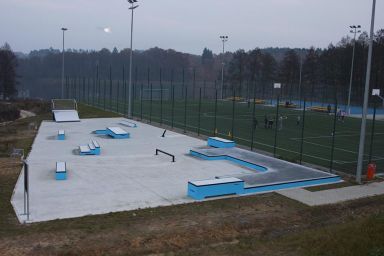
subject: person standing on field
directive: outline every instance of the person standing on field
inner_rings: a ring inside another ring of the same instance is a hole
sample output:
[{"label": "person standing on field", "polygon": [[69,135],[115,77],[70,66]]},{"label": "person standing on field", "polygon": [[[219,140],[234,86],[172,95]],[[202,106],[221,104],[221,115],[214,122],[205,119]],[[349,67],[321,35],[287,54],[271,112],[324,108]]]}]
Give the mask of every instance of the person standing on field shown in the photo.
[{"label": "person standing on field", "polygon": [[281,114],[278,119],[278,129],[281,130],[282,130],[283,126],[283,118]]}]

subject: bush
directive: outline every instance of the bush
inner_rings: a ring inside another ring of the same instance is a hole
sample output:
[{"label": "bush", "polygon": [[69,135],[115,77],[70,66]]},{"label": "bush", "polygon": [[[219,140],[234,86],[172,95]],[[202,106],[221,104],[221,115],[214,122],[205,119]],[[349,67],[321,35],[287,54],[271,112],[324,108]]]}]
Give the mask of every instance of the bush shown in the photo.
[{"label": "bush", "polygon": [[15,106],[10,104],[4,103],[0,103],[0,122],[13,121],[19,118],[20,116],[20,110]]}]

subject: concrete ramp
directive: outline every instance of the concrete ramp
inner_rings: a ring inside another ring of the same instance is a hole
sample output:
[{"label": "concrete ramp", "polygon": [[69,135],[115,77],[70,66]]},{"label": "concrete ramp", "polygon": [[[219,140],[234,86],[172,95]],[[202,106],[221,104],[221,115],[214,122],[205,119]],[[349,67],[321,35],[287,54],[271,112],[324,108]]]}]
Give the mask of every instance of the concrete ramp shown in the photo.
[{"label": "concrete ramp", "polygon": [[54,121],[59,122],[79,122],[80,120],[77,110],[53,110],[53,117]]}]

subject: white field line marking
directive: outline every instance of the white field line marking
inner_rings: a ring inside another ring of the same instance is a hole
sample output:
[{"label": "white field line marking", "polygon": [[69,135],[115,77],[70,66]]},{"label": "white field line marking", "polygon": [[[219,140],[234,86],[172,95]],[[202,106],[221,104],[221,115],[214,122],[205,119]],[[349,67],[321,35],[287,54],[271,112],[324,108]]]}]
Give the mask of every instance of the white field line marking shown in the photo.
[{"label": "white field line marking", "polygon": [[[302,138],[304,139],[315,139],[328,138],[332,138],[332,135],[325,135],[323,136],[319,136],[307,137]],[[360,133],[356,133],[350,132],[354,134],[350,134],[338,135],[337,134],[336,132],[336,138],[339,137],[347,137],[360,136]],[[292,140],[301,140],[301,138],[289,138]],[[375,135],[384,135],[384,133],[375,133]],[[367,136],[371,135],[371,133],[366,133],[366,137]]]}]

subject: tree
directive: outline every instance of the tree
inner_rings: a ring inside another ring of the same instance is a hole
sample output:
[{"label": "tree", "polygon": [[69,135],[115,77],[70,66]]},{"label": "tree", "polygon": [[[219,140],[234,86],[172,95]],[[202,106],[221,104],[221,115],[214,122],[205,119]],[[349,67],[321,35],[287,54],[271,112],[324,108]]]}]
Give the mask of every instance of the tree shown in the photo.
[{"label": "tree", "polygon": [[16,56],[11,49],[10,45],[6,43],[0,48],[0,95],[2,95],[2,98],[5,99],[14,97],[17,92],[16,87],[17,82],[16,79],[16,74],[17,60]]},{"label": "tree", "polygon": [[294,50],[290,50],[286,52],[286,53],[280,67],[280,78],[285,88],[283,88],[285,92],[286,96],[288,93],[289,100],[292,100],[294,86],[298,84],[299,78],[299,68],[300,70],[299,59],[297,54]]},{"label": "tree", "polygon": [[270,87],[275,80],[276,79],[277,63],[275,59],[272,55],[268,53],[264,53],[262,56],[262,72],[261,76],[262,92],[262,99],[265,99],[266,87],[266,86],[270,85]]},{"label": "tree", "polygon": [[237,88],[233,85],[237,82],[239,83],[238,90],[239,95],[241,95],[242,92],[241,92],[244,75],[246,66],[247,55],[244,50],[240,49],[242,50],[237,50],[233,55],[233,57],[230,63],[229,62],[228,77],[232,84],[232,89],[233,89]]},{"label": "tree", "polygon": [[[308,94],[309,94],[312,101],[314,100],[315,85],[318,83],[318,59],[319,57],[314,47],[311,47],[308,52],[305,58],[305,60],[303,64],[303,81],[304,87],[302,92],[301,92],[305,99]],[[306,90],[307,86],[309,88]]]}]

